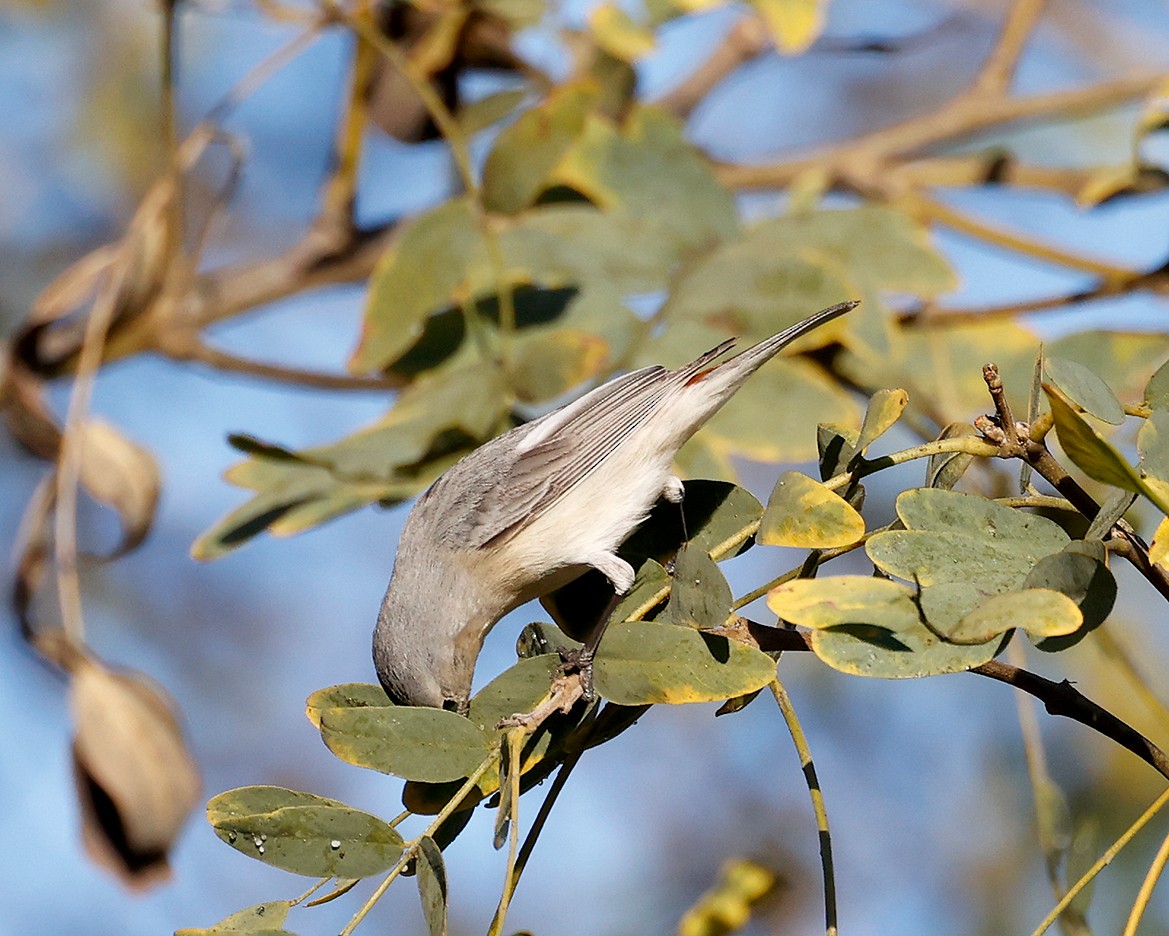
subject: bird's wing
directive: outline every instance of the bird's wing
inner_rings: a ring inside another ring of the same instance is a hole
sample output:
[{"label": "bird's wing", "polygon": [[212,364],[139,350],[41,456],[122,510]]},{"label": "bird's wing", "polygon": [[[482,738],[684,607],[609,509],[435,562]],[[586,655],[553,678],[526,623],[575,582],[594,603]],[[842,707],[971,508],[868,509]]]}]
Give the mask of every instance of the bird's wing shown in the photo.
[{"label": "bird's wing", "polygon": [[463,545],[475,547],[522,528],[558,501],[563,494],[572,489],[651,416],[667,396],[683,385],[733,344],[727,341],[679,370],[670,371],[658,366],[647,367],[611,380],[572,403],[538,420],[516,448],[516,456],[501,479],[486,490],[477,505]]}]

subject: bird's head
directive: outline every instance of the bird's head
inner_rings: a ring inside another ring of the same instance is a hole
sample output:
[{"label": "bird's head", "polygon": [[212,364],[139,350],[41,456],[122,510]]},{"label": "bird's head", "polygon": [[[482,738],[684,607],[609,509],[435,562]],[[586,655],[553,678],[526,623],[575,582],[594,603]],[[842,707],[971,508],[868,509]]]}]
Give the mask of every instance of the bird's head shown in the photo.
[{"label": "bird's head", "polygon": [[469,701],[475,665],[484,633],[472,587],[429,575],[415,576],[411,567],[399,562],[381,605],[373,640],[373,658],[380,683],[395,704],[449,709],[465,714]]}]

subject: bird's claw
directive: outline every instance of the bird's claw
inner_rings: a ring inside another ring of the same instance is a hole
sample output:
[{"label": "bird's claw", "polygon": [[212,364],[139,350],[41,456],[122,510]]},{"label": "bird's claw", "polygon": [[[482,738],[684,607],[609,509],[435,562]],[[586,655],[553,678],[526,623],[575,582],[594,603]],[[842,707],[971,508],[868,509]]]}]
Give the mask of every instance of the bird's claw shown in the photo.
[{"label": "bird's claw", "polygon": [[589,703],[594,702],[596,695],[593,680],[593,670],[595,651],[590,647],[586,646],[579,648],[562,648],[558,651],[562,661],[559,673],[561,677],[567,676],[574,673],[579,675],[582,689],[582,698]]}]

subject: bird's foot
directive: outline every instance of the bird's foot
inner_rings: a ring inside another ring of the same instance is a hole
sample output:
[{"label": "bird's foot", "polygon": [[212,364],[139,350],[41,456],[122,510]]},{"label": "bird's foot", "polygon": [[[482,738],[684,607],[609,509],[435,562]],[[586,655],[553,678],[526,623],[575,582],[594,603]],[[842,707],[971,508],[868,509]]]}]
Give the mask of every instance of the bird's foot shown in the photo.
[{"label": "bird's foot", "polygon": [[591,646],[577,648],[562,648],[558,651],[562,661],[559,673],[559,677],[565,677],[575,674],[579,674],[583,699],[590,703],[594,701],[596,697],[595,689],[593,683],[593,668],[595,651]]},{"label": "bird's foot", "polygon": [[529,712],[514,714],[498,722],[497,729],[522,728],[530,733],[535,731],[543,722],[556,713],[567,714],[579,699],[583,698],[583,682],[579,672],[561,673],[554,679],[547,697]]}]

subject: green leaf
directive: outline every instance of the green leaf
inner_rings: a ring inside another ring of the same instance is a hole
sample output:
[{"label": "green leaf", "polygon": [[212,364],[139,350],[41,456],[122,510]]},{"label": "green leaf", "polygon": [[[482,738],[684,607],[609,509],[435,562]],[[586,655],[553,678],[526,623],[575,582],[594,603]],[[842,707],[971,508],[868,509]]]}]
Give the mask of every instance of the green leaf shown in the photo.
[{"label": "green leaf", "polygon": [[1105,440],[1063,397],[1060,392],[1049,384],[1043,384],[1051,406],[1061,447],[1074,464],[1090,477],[1105,484],[1143,494],[1164,513],[1169,514],[1169,490],[1163,482],[1143,478],[1110,443]]},{"label": "green leaf", "polygon": [[665,617],[670,623],[697,628],[715,628],[724,624],[731,611],[732,597],[731,589],[717,564],[701,546],[689,542],[677,552],[674,562],[672,590]]},{"label": "green leaf", "polygon": [[205,560],[219,557],[264,531],[289,536],[376,501],[395,502],[413,496],[475,444],[490,437],[505,417],[508,405],[503,378],[495,366],[457,361],[422,377],[399,395],[396,405],[377,423],[332,444],[293,454],[282,448],[277,455],[258,454],[228,470],[226,478],[233,483],[257,494],[201,535],[192,546],[192,556]]},{"label": "green leaf", "polygon": [[[931,623],[942,630],[984,597],[1018,587],[1040,558],[1060,551],[1070,541],[1066,533],[1051,520],[1011,509],[980,496],[939,489],[923,488],[902,492],[897,501],[898,515],[908,529],[877,533],[866,542],[866,553],[882,571],[922,586],[922,604]],[[938,585],[954,586],[943,592],[930,593]]]},{"label": "green leaf", "polygon": [[637,568],[644,557],[663,558],[672,555],[685,540],[722,560],[739,555],[753,543],[752,535],[763,512],[760,502],[747,490],[725,481],[698,479],[684,481],[684,498],[681,506],[660,500],[647,519],[622,545],[620,553]]},{"label": "green leaf", "polygon": [[610,346],[601,336],[577,329],[562,328],[533,335],[522,335],[516,342],[511,364],[513,379],[512,386],[519,401],[532,404],[556,400],[588,380],[601,374],[610,357]]},{"label": "green leaf", "polygon": [[756,648],[687,628],[652,622],[628,622],[611,624],[602,640],[594,664],[596,690],[602,697],[620,705],[672,704],[723,700],[758,690],[774,678],[775,662]]},{"label": "green leaf", "polygon": [[1155,410],[1169,410],[1169,360],[1158,368],[1146,385],[1143,397],[1146,405]]},{"label": "green leaf", "polygon": [[[959,452],[932,454],[928,460],[924,486],[939,489],[951,490],[964,474],[973,460],[973,456]],[[976,431],[970,423],[949,423],[938,436],[939,440],[978,435]]]},{"label": "green leaf", "polygon": [[781,475],[771,495],[757,534],[758,542],[769,545],[822,549],[849,545],[856,542],[864,535],[865,525],[863,517],[839,495],[802,473],[790,471]]},{"label": "green leaf", "polygon": [[331,752],[345,762],[412,780],[435,782],[454,780],[467,776],[482,763],[491,748],[493,737],[473,722],[452,712],[429,708],[386,705],[381,707],[359,705],[320,710],[319,715],[321,736]]},{"label": "green leaf", "polygon": [[706,249],[733,236],[739,226],[733,197],[717,180],[708,161],[685,137],[682,123],[658,107],[634,104],[618,126],[612,121],[595,114],[586,119],[583,134],[552,172],[552,180],[581,193],[604,211],[617,213],[641,231],[636,243],[641,247],[656,243],[669,249],[679,261],[695,250]]},{"label": "green leaf", "polygon": [[991,359],[987,349],[993,346],[993,360],[997,363],[1008,396],[1016,413],[1026,412],[1027,390],[1031,384],[1039,339],[1031,332],[1016,323],[995,320],[993,326],[982,323],[948,326],[943,336],[937,328],[902,328],[891,355],[883,359],[865,360],[862,373],[874,383],[895,382],[907,388],[915,400],[927,401],[947,419],[954,420],[984,413],[991,404],[980,366]]},{"label": "green leaf", "polygon": [[815,579],[800,579],[780,585],[769,592],[767,602],[770,609],[786,622],[815,629],[822,629],[859,624],[865,624],[892,633],[914,628],[920,624],[913,591],[909,586],[886,579],[869,576],[828,576]]},{"label": "green leaf", "polygon": [[523,89],[511,89],[491,94],[464,106],[458,112],[458,121],[464,134],[471,136],[497,123],[512,114],[523,102],[527,95]]},{"label": "green leaf", "polygon": [[553,653],[522,659],[494,679],[472,698],[468,718],[486,732],[494,732],[498,723],[503,719],[515,714],[529,711],[547,694],[560,665],[560,658]]},{"label": "green leaf", "polygon": [[1138,400],[1146,386],[1146,375],[1151,373],[1169,357],[1169,336],[1155,332],[1127,332],[1091,330],[1072,333],[1046,345],[1046,353],[1079,362],[1105,381],[1121,401]]},{"label": "green leaf", "polygon": [[1138,449],[1142,471],[1161,481],[1169,483],[1169,410],[1154,410],[1142,425],[1138,435]]},{"label": "green leaf", "polygon": [[617,622],[644,618],[646,614],[662,601],[663,592],[668,592],[671,585],[670,576],[661,564],[652,559],[646,559],[637,570],[634,583],[628,594],[623,597],[613,612],[611,620]]},{"label": "green leaf", "polygon": [[857,453],[858,449],[856,444],[860,437],[858,430],[829,423],[820,423],[817,428],[817,448],[821,479],[825,481],[843,471]]},{"label": "green leaf", "polygon": [[[830,305],[855,294],[855,286],[837,269],[803,253],[793,254],[774,227],[777,222],[768,222],[719,247],[685,270],[670,293],[661,313],[668,326],[657,342],[651,343],[642,359],[647,364],[659,356],[653,345],[676,341],[686,333],[670,334],[683,322],[717,329],[721,335],[741,336],[744,343],[759,341],[807,317],[810,311]],[[842,337],[853,314],[828,323],[801,339],[797,347],[804,349],[820,347]],[[691,344],[698,339],[685,338]]]},{"label": "green leaf", "polygon": [[552,91],[542,104],[527,111],[499,134],[484,164],[482,196],[485,209],[494,212],[515,214],[532,205],[536,199],[550,184],[550,173],[582,134],[587,117],[595,106],[597,90],[590,82],[578,82],[560,86]]},{"label": "green leaf", "polygon": [[1047,589],[1033,588],[991,596],[962,618],[946,636],[950,642],[975,645],[982,644],[1018,626],[1037,638],[1065,636],[1075,632],[1083,624],[1083,616],[1073,600],[1059,592]]},{"label": "green leaf", "polygon": [[1065,397],[1086,412],[1110,424],[1121,425],[1125,418],[1123,407],[1110,387],[1089,368],[1073,360],[1058,357],[1046,356],[1044,363],[1049,381],[1062,392]]},{"label": "green leaf", "polygon": [[915,678],[969,670],[993,659],[1002,646],[1002,641],[997,639],[983,645],[965,646],[945,642],[922,626],[898,632],[889,642],[880,643],[873,639],[863,639],[844,627],[813,631],[812,636],[812,651],[824,662],[833,668],[849,674],[874,678]]},{"label": "green leaf", "polygon": [[878,532],[866,542],[866,551],[875,565],[886,573],[926,587],[941,583],[977,582],[982,594],[991,594],[1017,587],[1040,558],[1055,551],[1036,553],[1017,541],[1009,540],[998,542],[979,536],[954,532],[936,532],[911,530]]},{"label": "green leaf", "polygon": [[880,389],[871,398],[866,411],[856,446],[859,451],[865,451],[869,445],[895,424],[904,411],[909,401],[909,395],[904,389]]},{"label": "green leaf", "polygon": [[978,495],[928,488],[907,490],[897,497],[896,507],[898,515],[908,529],[924,531],[948,531],[978,536],[997,542],[1016,540],[1030,551],[1045,555],[1063,548],[1068,543],[1068,536],[1057,524],[1046,518],[1008,507]]},{"label": "green leaf", "polygon": [[334,800],[272,786],[251,786],[228,791],[212,798],[207,807],[207,817],[218,837],[245,855],[290,872],[317,877],[363,878],[387,870],[397,861],[403,849],[403,842],[399,834],[383,820]]},{"label": "green leaf", "polygon": [[292,905],[290,901],[273,901],[250,907],[231,915],[209,928],[188,928],[176,930],[174,936],[293,936],[282,927]]},{"label": "green leaf", "polygon": [[347,683],[321,689],[311,694],[306,701],[306,715],[315,727],[321,729],[321,712],[329,709],[344,708],[373,707],[380,708],[392,705],[381,685],[363,683]]},{"label": "green leaf", "polygon": [[1074,633],[1063,637],[1054,637],[1038,641],[1036,645],[1038,649],[1049,652],[1062,650],[1075,644],[1103,622],[1111,612],[1117,595],[1117,583],[1106,563],[1107,552],[1103,542],[1096,540],[1079,540],[1072,542],[1062,551],[1041,559],[1024,580],[1022,587],[1052,589],[1065,595],[1077,604],[1083,618],[1082,626]]},{"label": "green leaf", "polygon": [[444,861],[441,851],[433,839],[428,836],[422,836],[417,853],[417,881],[422,908],[430,936],[448,936],[447,888],[447,879]]},{"label": "green leaf", "polygon": [[381,369],[408,350],[421,337],[427,316],[458,302],[457,296],[466,295],[466,269],[483,250],[482,235],[471,206],[465,199],[453,199],[408,222],[394,242],[381,256],[371,275],[362,340],[350,363],[354,373],[369,373]]}]

